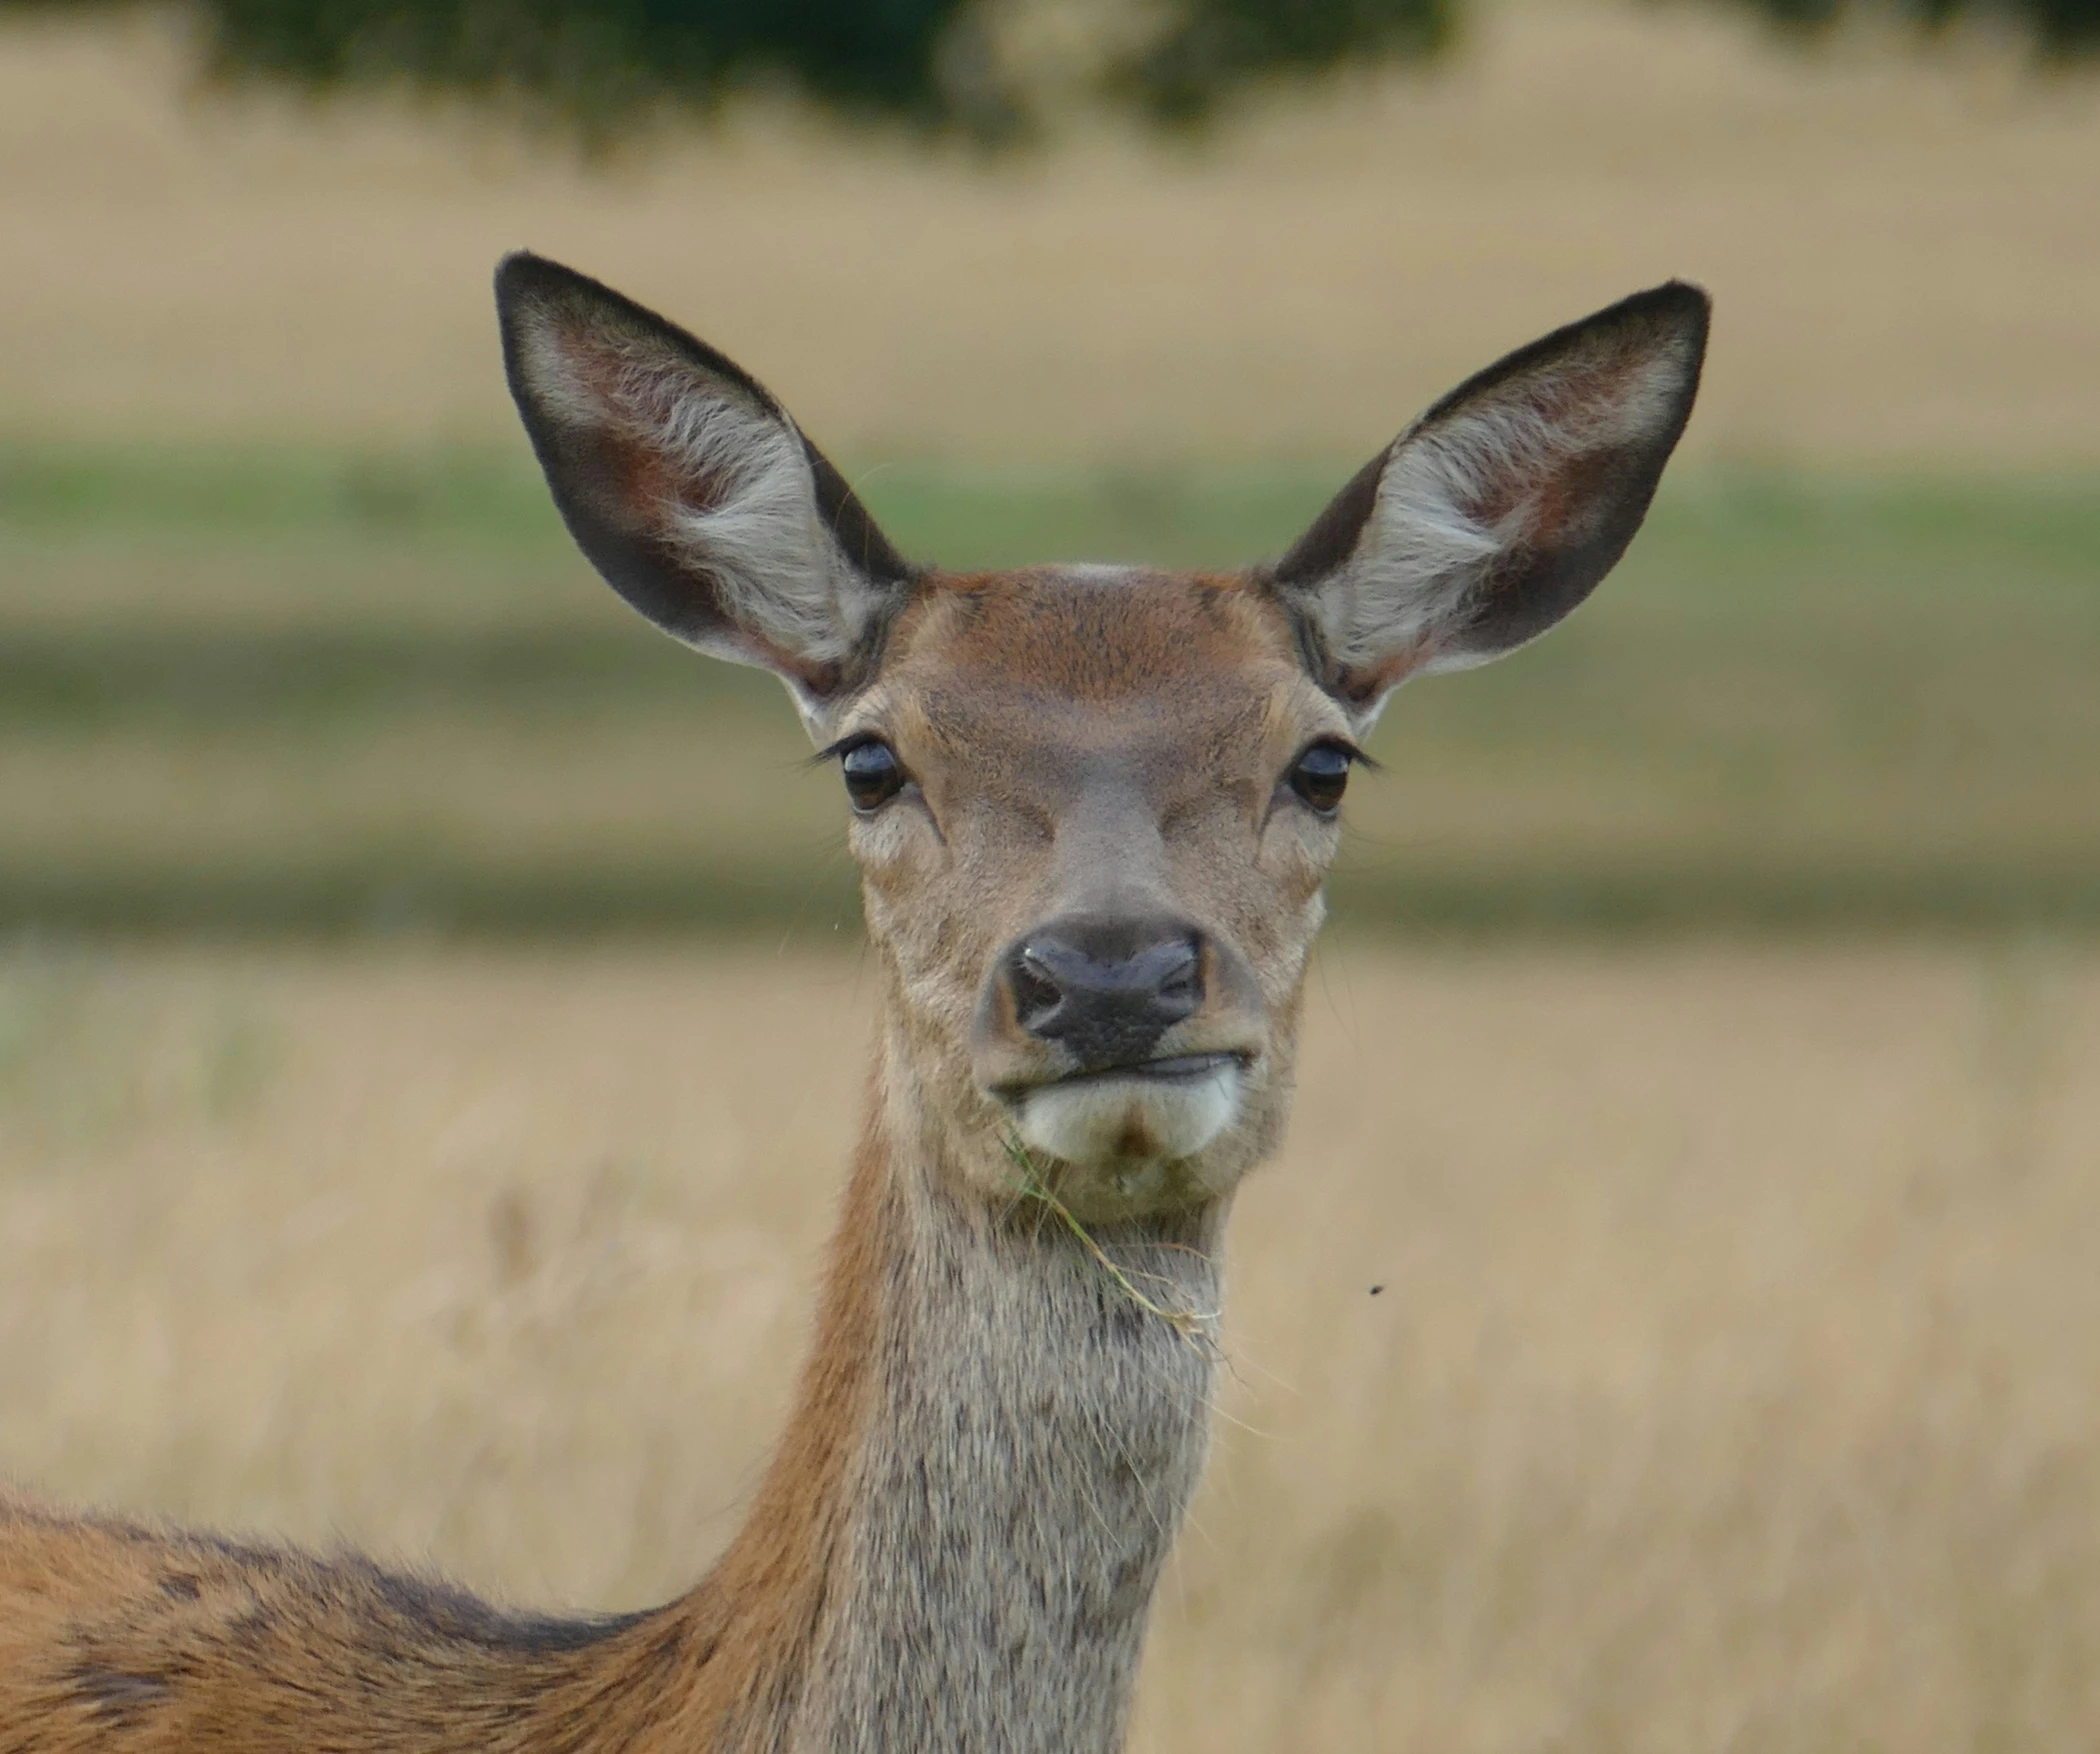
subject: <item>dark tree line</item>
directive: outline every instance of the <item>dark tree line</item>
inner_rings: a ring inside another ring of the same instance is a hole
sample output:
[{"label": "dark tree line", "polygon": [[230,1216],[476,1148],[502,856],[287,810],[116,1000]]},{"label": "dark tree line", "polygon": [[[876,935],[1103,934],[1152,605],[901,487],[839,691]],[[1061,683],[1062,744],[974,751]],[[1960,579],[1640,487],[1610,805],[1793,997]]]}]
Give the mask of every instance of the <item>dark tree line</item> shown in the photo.
[{"label": "dark tree line", "polygon": [[[2043,55],[2056,60],[2100,51],[2100,0],[1884,0],[1881,9],[1908,18],[1926,30],[1942,29],[1964,19],[1997,16],[2027,31]],[[1788,28],[1813,31],[1835,24],[1846,12],[1861,8],[1857,0],[1737,0]]]},{"label": "dark tree line", "polygon": [[[231,79],[263,77],[314,90],[393,83],[500,102],[535,120],[606,140],[669,108],[704,112],[735,91],[763,83],[791,85],[829,108],[997,140],[1027,131],[1030,95],[1000,58],[993,0],[186,0],[210,73]],[[1251,83],[1436,52],[1453,37],[1463,0],[1162,0],[1150,7],[1104,8],[1104,50],[1086,69],[1093,96],[1165,125],[1199,124]],[[1811,34],[1868,5],[1909,18],[1926,31],[1993,14],[2026,31],[2042,56],[2061,60],[2100,49],[2100,0],[1721,0],[1760,12],[1785,29]],[[0,0],[0,10],[46,11],[124,4],[126,0]]]}]

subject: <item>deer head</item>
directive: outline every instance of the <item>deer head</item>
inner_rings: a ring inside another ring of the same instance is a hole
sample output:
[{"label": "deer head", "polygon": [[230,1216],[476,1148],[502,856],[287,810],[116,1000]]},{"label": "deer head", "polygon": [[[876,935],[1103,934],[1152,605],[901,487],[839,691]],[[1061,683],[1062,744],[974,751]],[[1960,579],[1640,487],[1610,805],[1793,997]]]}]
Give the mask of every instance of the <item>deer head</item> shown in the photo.
[{"label": "deer head", "polygon": [[1280,562],[1216,576],[1099,565],[957,575],[905,561],[772,395],[726,358],[606,286],[522,253],[504,262],[496,282],[510,385],[568,528],[613,589],[662,629],[710,654],[772,669],[843,776],[871,940],[886,983],[880,1097],[889,1125],[958,1191],[1010,1198],[1019,1151],[1081,1218],[1145,1217],[1217,1200],[1278,1143],[1291,1093],[1302,986],[1351,767],[1387,695],[1408,677],[1485,662],[1539,635],[1588,596],[1635,534],[1692,406],[1703,358],[1709,301],[1679,282],[1639,294],[1517,351],[1448,395],[1360,471]]}]

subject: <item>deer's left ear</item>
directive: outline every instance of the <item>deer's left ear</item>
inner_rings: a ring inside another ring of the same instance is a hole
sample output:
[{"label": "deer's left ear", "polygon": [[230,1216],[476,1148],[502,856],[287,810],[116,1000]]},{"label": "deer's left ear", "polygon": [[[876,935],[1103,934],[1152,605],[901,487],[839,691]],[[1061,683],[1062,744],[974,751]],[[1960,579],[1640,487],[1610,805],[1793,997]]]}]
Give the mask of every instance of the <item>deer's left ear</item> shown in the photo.
[{"label": "deer's left ear", "polygon": [[663,630],[712,655],[768,667],[785,680],[812,728],[871,675],[889,626],[916,579],[838,474],[767,391],[726,357],[619,293],[553,262],[521,252],[503,261],[496,287],[509,384],[558,506],[581,549],[618,593]]},{"label": "deer's left ear", "polygon": [[1702,290],[1673,281],[1635,296],[1524,347],[1450,393],[1357,475],[1269,575],[1269,585],[1293,616],[1315,678],[1367,724],[1392,688],[1413,674],[1485,663],[1540,634],[1580,603],[1617,561],[1641,524],[1663,469],[1693,409],[1705,349],[1710,303]]}]

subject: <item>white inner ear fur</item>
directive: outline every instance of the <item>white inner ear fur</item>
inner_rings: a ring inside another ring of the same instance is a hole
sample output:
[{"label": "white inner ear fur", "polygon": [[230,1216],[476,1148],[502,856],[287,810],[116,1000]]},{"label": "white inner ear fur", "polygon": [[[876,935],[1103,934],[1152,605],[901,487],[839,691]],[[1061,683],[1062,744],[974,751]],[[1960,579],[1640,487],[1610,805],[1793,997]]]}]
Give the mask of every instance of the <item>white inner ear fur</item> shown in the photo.
[{"label": "white inner ear fur", "polygon": [[[847,558],[819,514],[806,449],[791,421],[754,400],[738,386],[712,377],[646,338],[562,330],[552,323],[532,326],[526,335],[525,366],[532,387],[549,415],[578,428],[612,435],[661,460],[669,492],[644,514],[684,565],[711,581],[724,618],[784,654],[819,663],[837,660],[856,648],[878,607],[877,594]],[[750,661],[751,651],[701,641],[715,655]]]},{"label": "white inner ear fur", "polygon": [[[1668,345],[1633,363],[1598,348],[1539,367],[1408,433],[1391,446],[1369,519],[1349,560],[1336,575],[1306,590],[1301,599],[1332,658],[1348,668],[1373,668],[1395,654],[1418,654],[1407,674],[1468,668],[1497,654],[1454,647],[1448,636],[1468,620],[1473,598],[1498,558],[1538,532],[1544,504],[1560,477],[1592,454],[1633,445],[1666,425],[1675,408],[1686,364],[1681,348]],[[1506,507],[1491,519],[1477,508]]]}]

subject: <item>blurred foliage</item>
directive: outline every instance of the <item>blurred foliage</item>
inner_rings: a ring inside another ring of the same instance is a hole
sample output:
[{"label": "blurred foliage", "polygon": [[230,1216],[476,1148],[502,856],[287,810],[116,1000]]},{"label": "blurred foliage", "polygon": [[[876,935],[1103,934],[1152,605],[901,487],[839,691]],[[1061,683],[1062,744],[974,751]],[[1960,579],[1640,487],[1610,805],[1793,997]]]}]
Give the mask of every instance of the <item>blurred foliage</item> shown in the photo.
[{"label": "blurred foliage", "polygon": [[[1322,75],[1353,65],[1432,55],[1454,37],[1463,0],[854,0],[186,0],[209,71],[221,79],[269,78],[312,90],[395,84],[506,105],[529,121],[603,146],[669,111],[708,112],[733,93],[757,85],[785,85],[844,115],[896,119],[994,144],[1025,136],[1058,96],[1124,108],[1160,125],[1184,127],[1203,123],[1239,92],[1268,79]],[[1792,30],[1811,34],[1867,9],[1911,18],[1928,30],[1990,16],[2014,22],[2051,58],[2100,47],[2100,0],[1733,0]],[[0,13],[114,7],[128,0],[0,0]]]},{"label": "blurred foliage", "polygon": [[[785,74],[819,102],[846,109],[935,116],[943,105],[935,50],[971,0],[196,0],[188,7],[208,68],[219,78],[276,78],[317,90],[401,82],[435,91],[514,102],[535,122],[565,124],[591,136],[608,136],[636,124],[654,104],[674,103],[706,109],[742,83]],[[0,0],[18,10],[81,10],[106,0]]]},{"label": "blurred foliage", "polygon": [[1455,22],[1456,0],[1184,0],[1161,13],[1164,27],[1134,50],[1110,62],[1107,89],[1130,99],[1154,121],[1182,125],[1205,120],[1227,93],[1266,76],[1324,74],[1356,61],[1428,55],[1447,43]]},{"label": "blurred foliage", "polygon": [[[995,143],[1027,132],[1047,82],[1172,123],[1198,122],[1245,85],[1272,75],[1328,72],[1350,62],[1432,51],[1449,36],[1455,0],[1164,0],[1140,8],[1087,0],[189,0],[208,69],[220,79],[269,78],[316,90],[395,83],[511,105],[528,119],[603,143],[670,109],[704,113],[751,85],[784,84],[845,115],[890,117]],[[126,0],[0,0],[0,12],[79,10]]]},{"label": "blurred foliage", "polygon": [[2100,0],[1737,0],[1789,29],[1813,32],[1828,28],[1848,16],[1872,10],[1908,18],[1927,30],[1938,30],[1962,21],[2005,20],[2028,32],[2044,55],[2055,58],[2100,50]]}]

